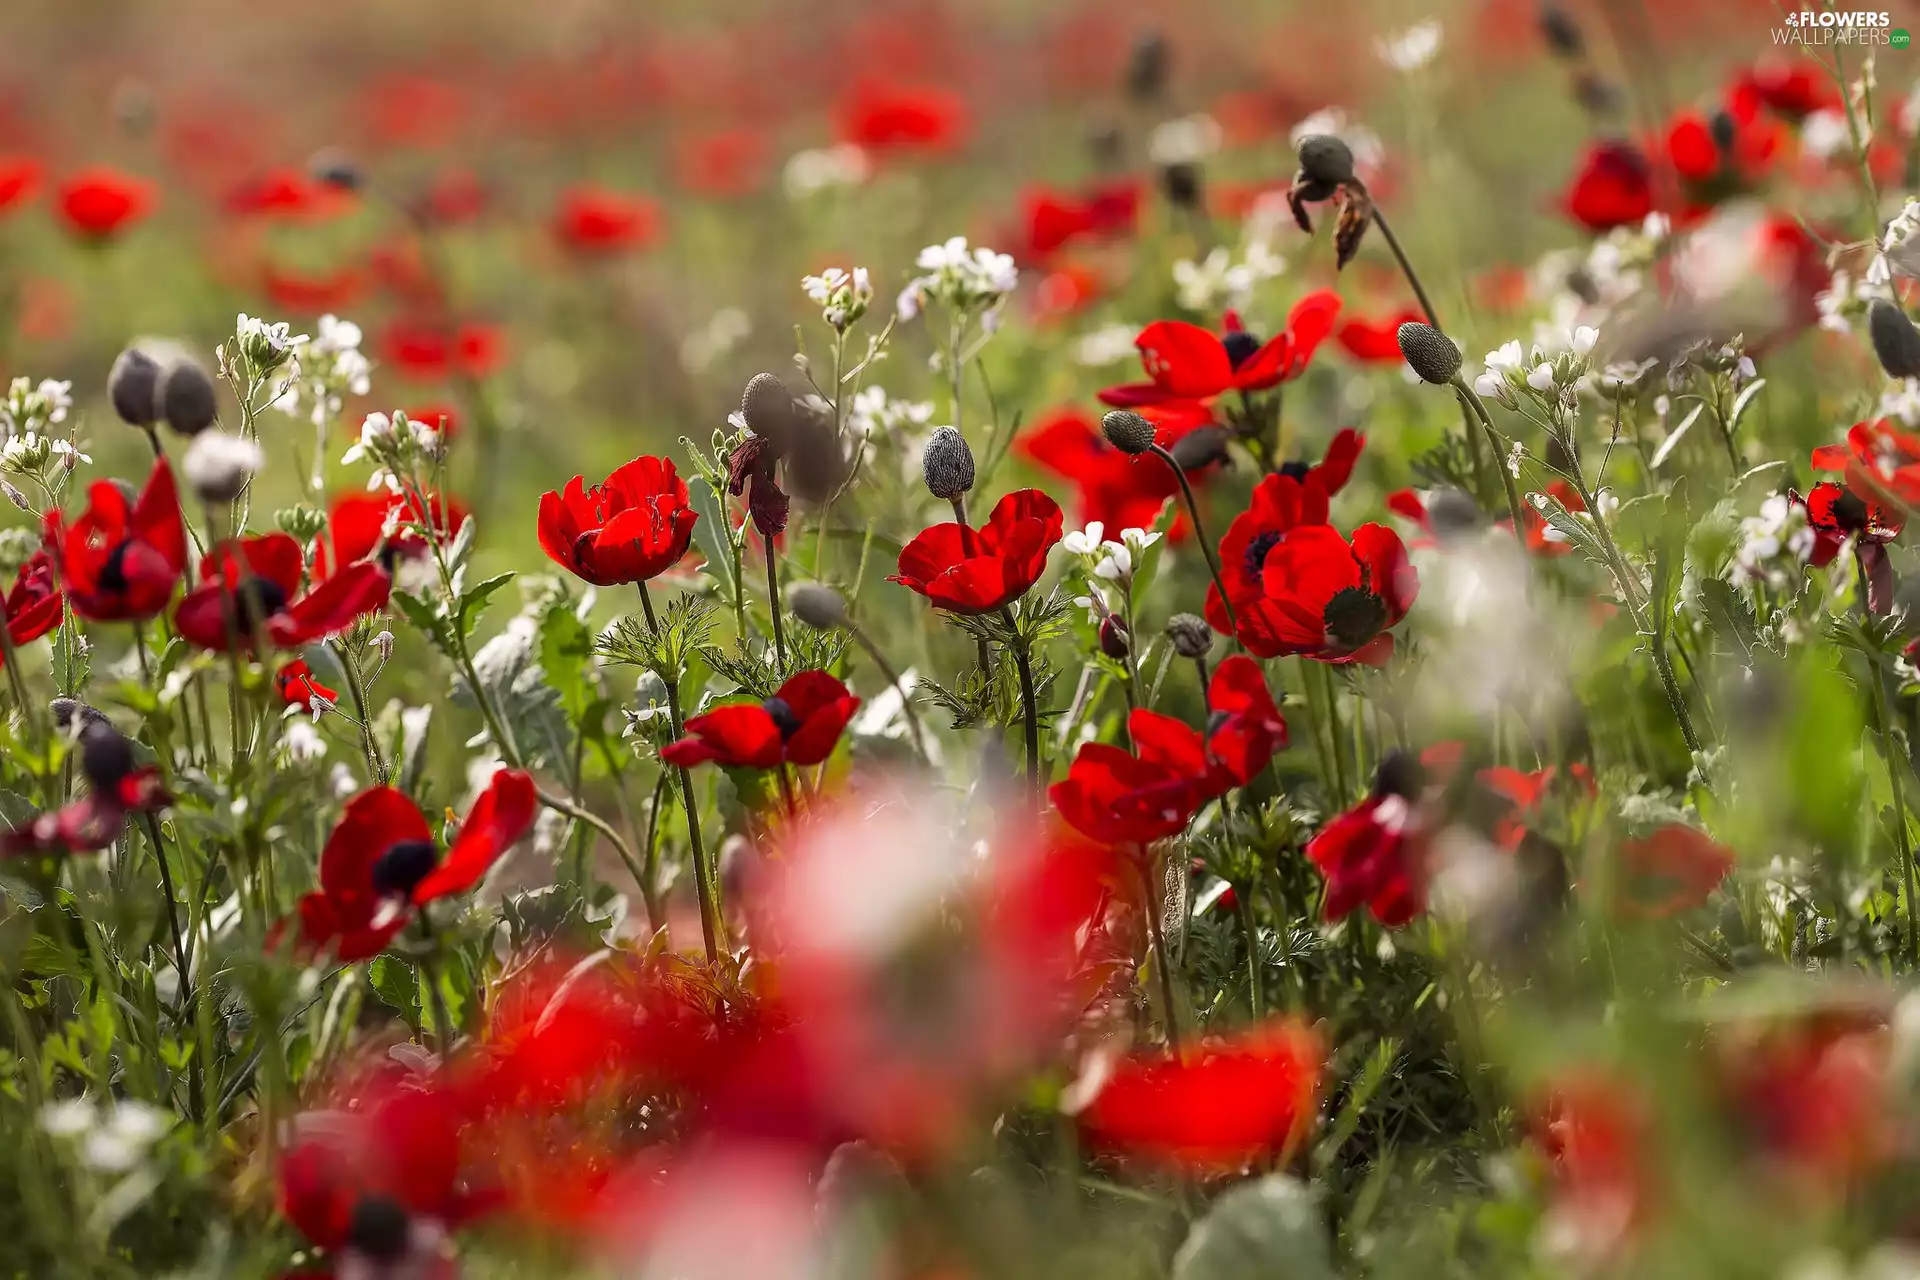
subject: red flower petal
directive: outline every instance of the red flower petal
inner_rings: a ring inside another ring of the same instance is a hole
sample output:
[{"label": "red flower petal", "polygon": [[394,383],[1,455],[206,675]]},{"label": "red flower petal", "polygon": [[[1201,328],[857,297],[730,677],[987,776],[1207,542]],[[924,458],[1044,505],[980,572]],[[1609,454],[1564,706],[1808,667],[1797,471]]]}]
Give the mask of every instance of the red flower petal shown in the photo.
[{"label": "red flower petal", "polygon": [[411,900],[417,905],[468,890],[478,882],[499,858],[532,828],[539,804],[532,776],[517,770],[503,769],[496,772],[488,786],[477,799],[460,826],[459,833],[444,860],[415,887]]}]

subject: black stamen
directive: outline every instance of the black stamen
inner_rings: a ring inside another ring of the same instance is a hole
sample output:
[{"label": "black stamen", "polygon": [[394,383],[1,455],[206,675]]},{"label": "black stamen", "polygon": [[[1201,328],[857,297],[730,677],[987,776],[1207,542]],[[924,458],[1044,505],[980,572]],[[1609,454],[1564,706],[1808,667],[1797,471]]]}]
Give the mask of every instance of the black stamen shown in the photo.
[{"label": "black stamen", "polygon": [[383,852],[374,862],[371,872],[372,887],[383,897],[407,897],[439,864],[439,851],[431,840],[416,840],[396,843]]},{"label": "black stamen", "polygon": [[125,573],[125,559],[131,543],[126,539],[112,546],[98,574],[98,584],[102,589],[113,592],[125,591],[129,585]]},{"label": "black stamen", "polygon": [[373,1261],[385,1263],[397,1262],[406,1256],[411,1235],[409,1218],[405,1209],[391,1198],[377,1195],[362,1196],[353,1209],[347,1234],[347,1244],[355,1251]]},{"label": "black stamen", "polygon": [[1222,340],[1232,367],[1236,370],[1259,351],[1263,344],[1259,338],[1250,331],[1241,329],[1228,332]]},{"label": "black stamen", "polygon": [[802,728],[802,722],[785,700],[775,697],[762,702],[762,706],[779,730],[783,740],[790,739]]},{"label": "black stamen", "polygon": [[1373,790],[1375,796],[1396,796],[1408,799],[1416,797],[1426,784],[1425,769],[1416,755],[1403,749],[1392,749],[1382,759],[1377,770]]}]

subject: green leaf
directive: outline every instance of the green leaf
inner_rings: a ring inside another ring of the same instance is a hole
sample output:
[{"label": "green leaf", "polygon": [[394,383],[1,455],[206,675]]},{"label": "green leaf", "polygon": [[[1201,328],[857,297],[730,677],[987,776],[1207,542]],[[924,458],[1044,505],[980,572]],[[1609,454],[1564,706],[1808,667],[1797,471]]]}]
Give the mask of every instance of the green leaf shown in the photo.
[{"label": "green leaf", "polygon": [[578,728],[586,729],[586,712],[597,700],[592,677],[594,635],[573,609],[573,601],[562,598],[554,602],[541,617],[539,625],[539,659],[549,686],[559,694],[562,707]]},{"label": "green leaf", "polygon": [[86,686],[90,671],[90,647],[80,633],[77,619],[70,617],[55,633],[52,642],[52,673],[57,686],[63,696],[74,696]]},{"label": "green leaf", "polygon": [[689,506],[700,515],[692,533],[707,562],[704,570],[718,581],[726,598],[730,600],[737,598],[739,589],[734,577],[725,506],[711,483],[704,478],[695,478],[688,482]]},{"label": "green leaf", "polygon": [[438,606],[408,593],[396,591],[389,598],[398,606],[401,613],[443,654],[450,654],[449,634],[445,628],[445,619]]},{"label": "green leaf", "polygon": [[1602,567],[1611,568],[1604,549],[1592,527],[1571,512],[1554,496],[1545,492],[1535,492],[1526,496],[1528,500],[1554,530],[1558,532],[1587,558]]},{"label": "green leaf", "polygon": [[1759,644],[1758,625],[1751,605],[1744,593],[1719,578],[1702,578],[1696,583],[1702,613],[1715,635],[1736,646],[1747,661],[1751,661],[1754,648]]},{"label": "green leaf", "polygon": [[407,961],[394,955],[382,955],[373,960],[368,969],[368,980],[381,1001],[399,1013],[411,1028],[419,1030],[421,1023],[418,977],[413,966]]},{"label": "green leaf", "polygon": [[1664,463],[1678,443],[1688,432],[1705,410],[1705,402],[1700,402],[1662,442],[1649,462],[1649,470],[1657,470]]},{"label": "green leaf", "polygon": [[1276,1174],[1238,1185],[1218,1198],[1205,1216],[1193,1228],[1173,1260],[1172,1280],[1332,1280],[1336,1276],[1321,1210],[1310,1188],[1295,1178]]},{"label": "green leaf", "polygon": [[509,571],[485,580],[459,597],[455,616],[461,637],[471,636],[478,617],[491,597],[515,579],[516,573]]}]

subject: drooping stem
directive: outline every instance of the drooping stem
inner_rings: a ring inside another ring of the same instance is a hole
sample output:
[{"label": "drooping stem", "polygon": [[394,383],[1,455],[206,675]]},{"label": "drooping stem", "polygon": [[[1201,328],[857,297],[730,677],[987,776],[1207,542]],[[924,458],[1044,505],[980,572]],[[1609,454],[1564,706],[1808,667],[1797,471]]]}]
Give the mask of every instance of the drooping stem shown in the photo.
[{"label": "drooping stem", "polygon": [[1154,442],[1147,450],[1163,460],[1171,469],[1176,479],[1194,529],[1195,537],[1201,548],[1230,625],[1237,636],[1238,628],[1234,608],[1225,584],[1213,542],[1208,536],[1193,491],[1182,467],[1165,447]]},{"label": "drooping stem", "polygon": [[847,630],[876,665],[901,698],[903,710],[917,753],[924,762],[931,762],[923,729],[911,698],[900,677],[888,662],[873,640],[862,628],[850,623]]},{"label": "drooping stem", "polygon": [[1514,478],[1502,457],[1501,441],[1482,400],[1457,372],[1453,379],[1453,386],[1464,404],[1470,409],[1481,425],[1493,454],[1494,467],[1501,479],[1516,539],[1524,537],[1525,524],[1521,502]]},{"label": "drooping stem", "polygon": [[[717,873],[704,847],[699,826],[698,806],[689,772],[685,767],[676,766],[682,799],[687,819],[706,956],[709,963],[717,962],[724,935],[724,926],[719,912]],[[667,688],[670,725],[674,737],[678,739],[683,731],[679,694],[679,673],[662,673]],[[659,626],[647,585],[643,580],[638,586],[644,614],[649,628],[657,633]]]},{"label": "drooping stem", "polygon": [[1373,209],[1373,220],[1416,296],[1428,323],[1434,329],[1444,331],[1429,297],[1396,236],[1376,204]]},{"label": "drooping stem", "polygon": [[782,616],[782,607],[778,579],[778,556],[774,539],[763,531],[762,540],[764,545],[768,578],[769,599],[774,645],[779,670],[784,673],[787,667],[787,661]]}]

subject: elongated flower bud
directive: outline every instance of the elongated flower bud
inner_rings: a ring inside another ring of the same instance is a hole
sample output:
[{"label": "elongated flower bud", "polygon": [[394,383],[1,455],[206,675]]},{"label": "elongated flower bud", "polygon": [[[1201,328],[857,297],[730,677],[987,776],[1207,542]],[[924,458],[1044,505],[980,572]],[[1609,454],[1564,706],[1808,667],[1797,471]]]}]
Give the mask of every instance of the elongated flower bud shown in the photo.
[{"label": "elongated flower bud", "polygon": [[790,612],[804,624],[819,630],[833,630],[844,626],[848,620],[846,601],[839,591],[828,585],[814,582],[797,583],[788,591],[787,602]]},{"label": "elongated flower bud", "polygon": [[1418,322],[1408,322],[1401,325],[1397,332],[1398,345],[1406,362],[1422,380],[1435,385],[1447,385],[1457,376],[1462,364],[1462,354],[1456,345],[1442,333],[1426,324]]},{"label": "elongated flower bud", "polygon": [[217,415],[217,403],[214,385],[210,377],[198,363],[189,357],[182,355],[172,360],[161,370],[154,390],[155,404],[159,416],[174,432],[193,437],[211,426]]},{"label": "elongated flower bud", "polygon": [[923,476],[928,489],[935,497],[953,502],[971,490],[975,481],[975,461],[970,448],[961,433],[953,427],[940,427],[929,438],[923,454]]},{"label": "elongated flower bud", "polygon": [[1920,332],[1899,306],[1885,300],[1875,300],[1869,309],[1868,322],[1869,335],[1876,354],[1885,371],[1894,378],[1920,377]]},{"label": "elongated flower bud", "polygon": [[1106,439],[1125,454],[1136,455],[1147,451],[1155,443],[1155,429],[1152,423],[1140,415],[1129,410],[1117,409],[1104,414],[1102,421],[1102,430]]},{"label": "elongated flower bud", "polygon": [[1300,173],[1312,182],[1333,185],[1352,181],[1355,175],[1353,154],[1347,143],[1336,135],[1326,134],[1314,134],[1302,138],[1297,146],[1297,156]]},{"label": "elongated flower bud", "polygon": [[109,398],[117,414],[129,425],[145,427],[150,425],[160,416],[156,410],[156,391],[161,371],[159,364],[150,356],[136,347],[129,347],[120,353],[109,372],[108,385]]},{"label": "elongated flower bud", "polygon": [[1213,632],[1205,620],[1191,613],[1180,613],[1169,618],[1166,624],[1165,631],[1175,650],[1180,656],[1188,658],[1203,658],[1209,653],[1213,642]]}]

